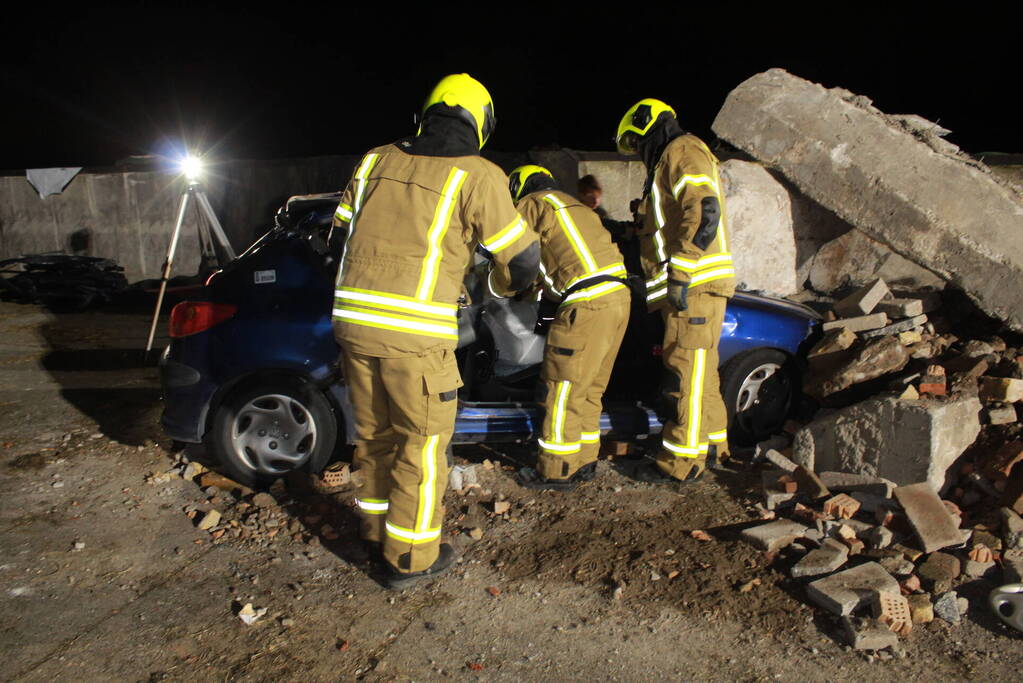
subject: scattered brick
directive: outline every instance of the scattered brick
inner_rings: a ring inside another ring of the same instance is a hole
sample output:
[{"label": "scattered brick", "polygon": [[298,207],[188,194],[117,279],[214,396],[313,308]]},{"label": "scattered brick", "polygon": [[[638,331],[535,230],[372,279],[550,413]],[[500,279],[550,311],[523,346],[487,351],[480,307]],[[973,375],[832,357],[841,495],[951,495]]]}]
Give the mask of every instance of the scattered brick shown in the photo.
[{"label": "scattered brick", "polygon": [[847,642],[853,649],[874,651],[889,648],[894,648],[898,646],[898,635],[884,625],[875,620],[854,620],[847,617],[842,622],[844,634]]},{"label": "scattered brick", "polygon": [[861,332],[860,336],[865,339],[869,339],[879,337],[893,335],[919,327],[925,324],[928,320],[927,315],[920,315],[908,319],[899,321],[889,325],[876,329]]},{"label": "scattered brick", "polygon": [[851,519],[861,506],[860,502],[856,500],[847,494],[839,494],[824,502],[823,508],[825,513],[841,519]]},{"label": "scattered brick", "polygon": [[916,594],[907,597],[907,601],[910,610],[911,618],[914,624],[924,624],[932,622],[934,618],[934,613],[930,594]]},{"label": "scattered brick", "polygon": [[984,563],[993,561],[993,551],[987,546],[983,544],[975,544],[968,554],[970,560]]},{"label": "scattered brick", "polygon": [[954,519],[928,482],[921,483],[898,487],[895,491],[895,496],[905,511],[910,525],[917,536],[925,552],[933,552],[942,548],[962,543],[963,537]]},{"label": "scattered brick", "polygon": [[920,381],[918,387],[918,391],[920,395],[925,395],[942,396],[947,395],[947,387],[945,375],[932,375],[928,374],[923,376]]},{"label": "scattered brick", "polygon": [[901,582],[900,586],[904,594],[912,594],[921,590],[921,582],[918,576],[914,574],[911,574]]},{"label": "scattered brick", "polygon": [[849,555],[849,550],[845,545],[833,539],[824,539],[820,548],[811,551],[798,562],[791,570],[791,577],[800,578],[830,573],[838,569],[846,563]]},{"label": "scattered brick", "polygon": [[999,401],[1009,403],[1023,401],[1023,380],[1018,379],[984,376],[980,378],[979,394],[980,398],[987,401]]},{"label": "scattered brick", "polygon": [[912,629],[912,619],[908,601],[900,592],[879,592],[874,595],[872,606],[873,617],[889,628],[893,632],[905,637]]},{"label": "scattered brick", "polygon": [[792,476],[786,473],[778,477],[775,488],[785,493],[790,493],[794,494],[798,489],[798,484]]},{"label": "scattered brick", "polygon": [[898,399],[905,400],[918,400],[920,396],[920,392],[912,385],[907,385],[900,395]]},{"label": "scattered brick", "polygon": [[334,463],[324,470],[322,476],[323,485],[329,488],[335,488],[347,485],[351,482],[351,476],[350,465],[347,463]]},{"label": "scattered brick", "polygon": [[918,344],[923,341],[922,334],[916,330],[908,330],[898,334],[899,341],[905,346],[908,346]]}]

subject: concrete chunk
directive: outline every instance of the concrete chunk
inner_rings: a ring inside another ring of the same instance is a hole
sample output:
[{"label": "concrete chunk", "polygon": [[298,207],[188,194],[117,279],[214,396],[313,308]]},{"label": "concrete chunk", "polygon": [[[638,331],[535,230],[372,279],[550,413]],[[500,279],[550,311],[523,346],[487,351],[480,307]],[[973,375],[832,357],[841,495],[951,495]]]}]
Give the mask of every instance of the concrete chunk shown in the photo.
[{"label": "concrete chunk", "polygon": [[743,530],[740,537],[762,551],[772,552],[779,550],[791,544],[795,539],[803,536],[808,529],[803,525],[787,520],[782,519]]},{"label": "concrete chunk", "polygon": [[890,291],[884,280],[879,278],[862,287],[843,299],[835,303],[833,308],[838,315],[844,317],[850,317],[870,315],[881,300],[890,295]]},{"label": "concrete chunk", "polygon": [[955,520],[929,483],[923,482],[912,485],[901,486],[895,490],[895,496],[905,511],[910,524],[917,536],[924,551],[930,553],[946,547],[963,544],[963,535]]},{"label": "concrete chunk", "polygon": [[[979,416],[980,402],[973,397],[946,401],[903,401],[888,397],[872,399],[844,408],[812,422],[796,433],[792,460],[805,467],[819,471],[839,471],[886,478],[902,486],[926,480],[936,489],[941,490],[946,484],[946,473],[951,465],[976,438],[980,430]],[[825,484],[834,491],[843,490],[822,476]]]},{"label": "concrete chunk", "polygon": [[852,332],[859,332],[877,329],[885,326],[888,322],[888,317],[882,313],[840,319],[823,323],[822,330],[825,332],[835,329],[845,328]]},{"label": "concrete chunk", "polygon": [[874,593],[882,591],[899,592],[898,582],[876,562],[870,562],[812,582],[807,587],[807,594],[809,599],[820,606],[837,615],[848,615],[857,609],[870,603]]},{"label": "concrete chunk", "polygon": [[876,329],[861,332],[860,336],[865,339],[869,339],[889,335],[896,335],[903,332],[908,331],[926,324],[928,319],[926,315],[920,315],[904,320],[898,321],[892,324]]},{"label": "concrete chunk", "polygon": [[1023,330],[1023,251],[1019,247],[1019,227],[1023,221],[1023,202],[1009,184],[999,180],[990,170],[934,136],[916,132],[872,106],[868,100],[838,88],[829,90],[776,68],[749,78],[730,93],[712,126],[714,133],[765,163],[778,169],[803,192],[877,240],[962,288],[986,313],[1003,320],[1016,330]]},{"label": "concrete chunk", "polygon": [[900,370],[906,366],[910,357],[909,351],[894,337],[885,337],[867,343],[864,347],[855,351],[852,356],[840,364],[830,373],[816,376],[809,388],[811,392],[821,397],[825,397],[854,385]]},{"label": "concrete chunk", "polygon": [[768,449],[765,453],[765,458],[770,462],[780,469],[786,472],[794,472],[798,466],[787,457],[778,451],[773,449]]},{"label": "concrete chunk", "polygon": [[791,577],[796,578],[801,578],[834,572],[847,562],[850,551],[846,545],[834,539],[823,539],[821,547],[811,551],[798,562],[791,570]]},{"label": "concrete chunk", "polygon": [[819,474],[822,481],[831,491],[848,493],[859,492],[890,498],[896,485],[892,482],[880,477],[844,472],[824,471]]},{"label": "concrete chunk", "polygon": [[874,651],[889,648],[894,648],[898,646],[898,635],[885,625],[875,619],[868,619],[862,620],[847,618],[842,621],[843,632],[847,643],[855,650],[865,650]]},{"label": "concrete chunk", "polygon": [[881,300],[873,310],[887,314],[889,318],[895,320],[914,317],[924,313],[923,301],[919,299],[909,299],[894,298]]}]

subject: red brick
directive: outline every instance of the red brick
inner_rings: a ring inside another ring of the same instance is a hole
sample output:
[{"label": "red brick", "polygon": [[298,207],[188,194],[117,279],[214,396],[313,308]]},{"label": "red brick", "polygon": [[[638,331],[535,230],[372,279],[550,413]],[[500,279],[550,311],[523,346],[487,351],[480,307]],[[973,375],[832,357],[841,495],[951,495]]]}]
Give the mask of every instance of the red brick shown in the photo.
[{"label": "red brick", "polygon": [[798,489],[798,484],[792,476],[788,474],[785,474],[780,476],[777,480],[776,489],[787,493],[796,493]]},{"label": "red brick", "polygon": [[976,562],[990,562],[994,560],[993,553],[990,548],[983,544],[976,544],[969,552],[969,558]]},{"label": "red brick", "polygon": [[947,388],[946,381],[944,376],[930,375],[925,375],[920,381],[918,387],[918,391],[921,395],[926,394],[937,396],[942,396],[947,395]]},{"label": "red brick", "polygon": [[859,510],[861,503],[847,494],[842,493],[835,496],[824,502],[823,508],[825,513],[841,519],[850,519]]}]

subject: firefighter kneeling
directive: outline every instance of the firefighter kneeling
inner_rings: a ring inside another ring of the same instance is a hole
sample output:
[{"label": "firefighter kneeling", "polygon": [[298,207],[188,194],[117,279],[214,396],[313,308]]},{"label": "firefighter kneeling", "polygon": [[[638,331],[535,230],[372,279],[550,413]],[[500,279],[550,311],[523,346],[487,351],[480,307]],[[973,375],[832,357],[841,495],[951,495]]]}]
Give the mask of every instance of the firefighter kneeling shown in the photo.
[{"label": "firefighter kneeling", "polygon": [[539,236],[544,295],[559,302],[556,316],[548,330],[542,373],[546,391],[546,413],[539,445],[538,470],[522,469],[518,481],[528,488],[566,490],[594,476],[600,441],[600,420],[603,396],[628,322],[631,298],[622,257],[596,213],[571,196],[559,190],[549,170],[531,165],[517,168],[510,174],[510,189],[520,215]]}]

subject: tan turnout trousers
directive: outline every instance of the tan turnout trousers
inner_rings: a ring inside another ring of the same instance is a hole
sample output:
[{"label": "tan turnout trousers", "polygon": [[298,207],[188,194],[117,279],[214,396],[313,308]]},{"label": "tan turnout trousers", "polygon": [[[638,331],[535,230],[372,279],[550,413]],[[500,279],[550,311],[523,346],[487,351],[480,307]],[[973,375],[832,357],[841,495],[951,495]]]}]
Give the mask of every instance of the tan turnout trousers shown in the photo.
[{"label": "tan turnout trousers", "polygon": [[400,570],[415,572],[428,568],[437,559],[444,511],[443,500],[449,473],[446,451],[452,436],[457,407],[456,392],[461,383],[453,351],[440,349],[419,356],[381,358],[349,352],[343,354],[356,431],[356,447],[353,463],[354,469],[360,472],[356,496],[362,516],[362,538],[382,543],[385,559]]},{"label": "tan turnout trousers", "polygon": [[662,448],[657,459],[659,467],[667,474],[682,480],[695,468],[699,473],[705,466],[709,445],[715,445],[721,459],[727,455],[727,413],[720,393],[718,369],[718,345],[728,298],[707,292],[690,294],[688,310],[666,312],[662,359],[666,368],[679,382],[669,394],[674,399],[675,415],[664,426],[662,432]]},{"label": "tan turnout trousers", "polygon": [[592,300],[562,306],[549,329],[542,372],[546,388],[545,415],[538,466],[541,476],[550,479],[563,479],[571,476],[581,467],[597,460],[600,440],[599,422],[602,409],[602,398],[629,320],[631,300],[628,289],[622,289]]}]

